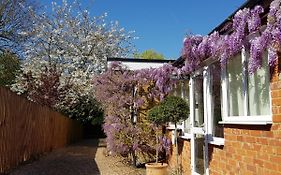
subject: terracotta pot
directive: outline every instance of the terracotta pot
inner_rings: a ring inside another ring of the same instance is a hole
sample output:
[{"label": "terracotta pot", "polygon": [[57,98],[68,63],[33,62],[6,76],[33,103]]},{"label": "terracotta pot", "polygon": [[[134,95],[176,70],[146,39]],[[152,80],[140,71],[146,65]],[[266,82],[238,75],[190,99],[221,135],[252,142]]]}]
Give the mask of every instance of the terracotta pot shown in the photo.
[{"label": "terracotta pot", "polygon": [[167,171],[168,164],[166,163],[147,163],[146,165],[145,163],[146,169],[146,175],[166,175],[168,174]]}]

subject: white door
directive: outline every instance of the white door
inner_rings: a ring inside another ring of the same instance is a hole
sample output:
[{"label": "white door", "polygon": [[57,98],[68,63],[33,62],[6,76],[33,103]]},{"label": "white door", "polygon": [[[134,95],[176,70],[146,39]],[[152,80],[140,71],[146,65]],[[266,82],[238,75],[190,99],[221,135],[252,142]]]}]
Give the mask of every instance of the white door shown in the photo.
[{"label": "white door", "polygon": [[208,84],[207,79],[207,70],[203,70],[198,73],[192,76],[190,82],[191,87],[190,88],[190,106],[191,122],[192,126],[191,131],[191,166],[193,175],[208,175],[208,147],[206,129],[207,125],[206,121],[207,117],[206,100],[207,88]]}]

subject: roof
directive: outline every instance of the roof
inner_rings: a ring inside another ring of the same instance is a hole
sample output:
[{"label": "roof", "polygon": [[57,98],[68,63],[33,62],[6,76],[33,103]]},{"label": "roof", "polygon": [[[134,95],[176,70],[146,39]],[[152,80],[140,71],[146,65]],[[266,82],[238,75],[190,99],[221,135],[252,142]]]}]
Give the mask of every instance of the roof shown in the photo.
[{"label": "roof", "polygon": [[110,58],[107,58],[108,63],[110,61],[130,62],[136,62],[151,63],[171,63],[175,61],[176,60],[168,60],[152,59],[148,59],[132,58],[119,58],[114,57]]}]

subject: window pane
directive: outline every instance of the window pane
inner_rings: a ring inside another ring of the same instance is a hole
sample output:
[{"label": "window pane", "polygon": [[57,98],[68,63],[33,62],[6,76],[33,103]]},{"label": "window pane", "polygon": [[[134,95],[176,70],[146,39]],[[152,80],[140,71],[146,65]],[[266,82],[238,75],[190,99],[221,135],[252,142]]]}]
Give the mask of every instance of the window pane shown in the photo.
[{"label": "window pane", "polygon": [[211,86],[212,84],[211,91],[211,102],[213,107],[212,108],[212,117],[211,119],[213,124],[212,131],[213,136],[218,137],[223,137],[224,132],[223,131],[223,125],[217,123],[220,121],[222,121],[221,108],[221,66],[219,62],[217,62],[211,66],[212,81]]},{"label": "window pane", "polygon": [[194,121],[194,126],[197,127],[202,127],[204,123],[204,110],[203,93],[203,76],[202,74],[197,76],[194,79],[194,107],[195,111],[194,112],[195,116]]},{"label": "window pane", "polygon": [[182,96],[181,93],[182,95],[181,88],[182,90],[181,83],[181,82],[182,81],[178,80],[173,90],[172,91],[172,95],[180,97]]},{"label": "window pane", "polygon": [[[189,105],[189,80],[183,80],[183,88],[182,86],[183,94],[183,99],[187,101]],[[190,117],[188,118],[184,121],[184,133],[190,133],[190,127],[191,129],[190,121]]]},{"label": "window pane", "polygon": [[243,79],[242,72],[243,69],[242,66],[241,54],[236,54],[238,55],[231,59],[230,58],[227,64],[228,87],[228,94],[229,112],[229,116],[240,116],[244,115],[244,105],[243,90],[242,77]]},{"label": "window pane", "polygon": [[[182,97],[183,92],[182,80],[178,80],[175,85],[171,92],[169,93],[174,96],[175,96],[183,98]],[[179,127],[183,126],[183,121],[179,121],[178,123],[177,121],[177,128],[181,128]],[[170,122],[169,121],[170,125],[174,125],[174,122]]]},{"label": "window pane", "polygon": [[183,83],[183,99],[185,99],[189,104],[189,80],[184,80]]},{"label": "window pane", "polygon": [[268,62],[267,53],[264,53],[263,58],[264,58],[263,63],[261,68],[257,70],[254,74],[248,75],[248,85],[249,105],[249,112],[251,116],[256,115],[269,115],[270,113],[270,108],[269,87],[269,69]]}]

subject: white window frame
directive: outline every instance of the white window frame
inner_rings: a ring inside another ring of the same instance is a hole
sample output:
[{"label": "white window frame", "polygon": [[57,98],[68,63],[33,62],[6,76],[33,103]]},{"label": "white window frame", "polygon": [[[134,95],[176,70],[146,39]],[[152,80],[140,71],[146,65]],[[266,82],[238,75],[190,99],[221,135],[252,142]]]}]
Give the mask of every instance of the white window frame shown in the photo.
[{"label": "white window frame", "polygon": [[[205,145],[204,154],[204,170],[206,175],[209,175],[209,166],[208,159],[209,161],[208,155],[209,157],[208,150],[208,136],[207,132],[208,118],[207,103],[207,90],[206,90],[208,87],[206,75],[207,77],[207,75],[206,71],[207,67],[202,67],[194,72],[191,76],[190,81],[190,114],[191,120],[190,120],[192,128],[191,129],[191,174],[194,175],[199,175],[199,173],[195,172],[195,165],[196,167],[195,158],[195,134],[199,134],[204,136],[204,147]],[[204,121],[204,125],[200,126],[195,126],[195,121],[194,123],[195,117],[195,90],[194,85],[195,87],[194,79],[200,75],[204,76],[203,77],[203,95],[203,105],[204,111],[203,115]]]},{"label": "white window frame", "polygon": [[[189,132],[185,132],[185,129],[187,125],[186,124],[187,119],[182,122],[182,128],[183,134],[182,138],[189,139],[191,138],[191,131],[190,133],[191,128],[191,124],[190,113],[189,115],[189,127],[190,125],[189,130],[190,128]],[[184,83],[186,82],[184,81],[187,81],[187,79],[183,79],[181,85],[182,87],[181,96],[184,100],[185,99],[184,92],[183,90],[185,85],[188,85]],[[188,101],[190,104],[190,95],[189,97],[190,93],[190,82],[189,80],[188,86],[189,90],[189,94],[185,94],[188,95]]]},{"label": "white window frame", "polygon": [[[206,87],[207,85],[206,93],[206,97],[207,105],[206,103],[207,115],[207,121],[206,119],[207,125],[207,136],[208,142],[209,144],[220,145],[224,145],[224,138],[222,137],[215,137],[213,131],[214,126],[213,123],[214,117],[215,117],[213,113],[214,104],[212,99],[213,99],[212,95],[213,75],[211,71],[211,66],[217,62],[214,62],[208,66],[206,70]],[[221,116],[222,114],[222,107],[221,109]],[[221,100],[221,104],[222,106],[222,102]],[[220,124],[220,123],[221,122],[217,123]],[[221,95],[222,97],[222,94]]]},{"label": "white window frame", "polygon": [[[242,71],[243,81],[242,79],[243,86],[242,84],[243,89],[244,109],[244,115],[240,116],[229,116],[229,110],[228,112],[229,107],[228,94],[228,83],[227,66],[226,66],[222,69],[222,73],[221,77],[222,81],[222,110],[222,114],[223,121],[222,121],[218,123],[225,124],[231,124],[260,125],[264,125],[271,124],[272,122],[272,114],[271,109],[269,115],[250,116],[248,111],[249,107],[248,102],[248,77],[247,62],[246,51],[244,47],[241,51],[242,63],[243,67]],[[270,110],[272,106],[271,101],[271,93],[269,91],[270,106]],[[268,56],[267,54],[267,58],[268,60]]]}]

